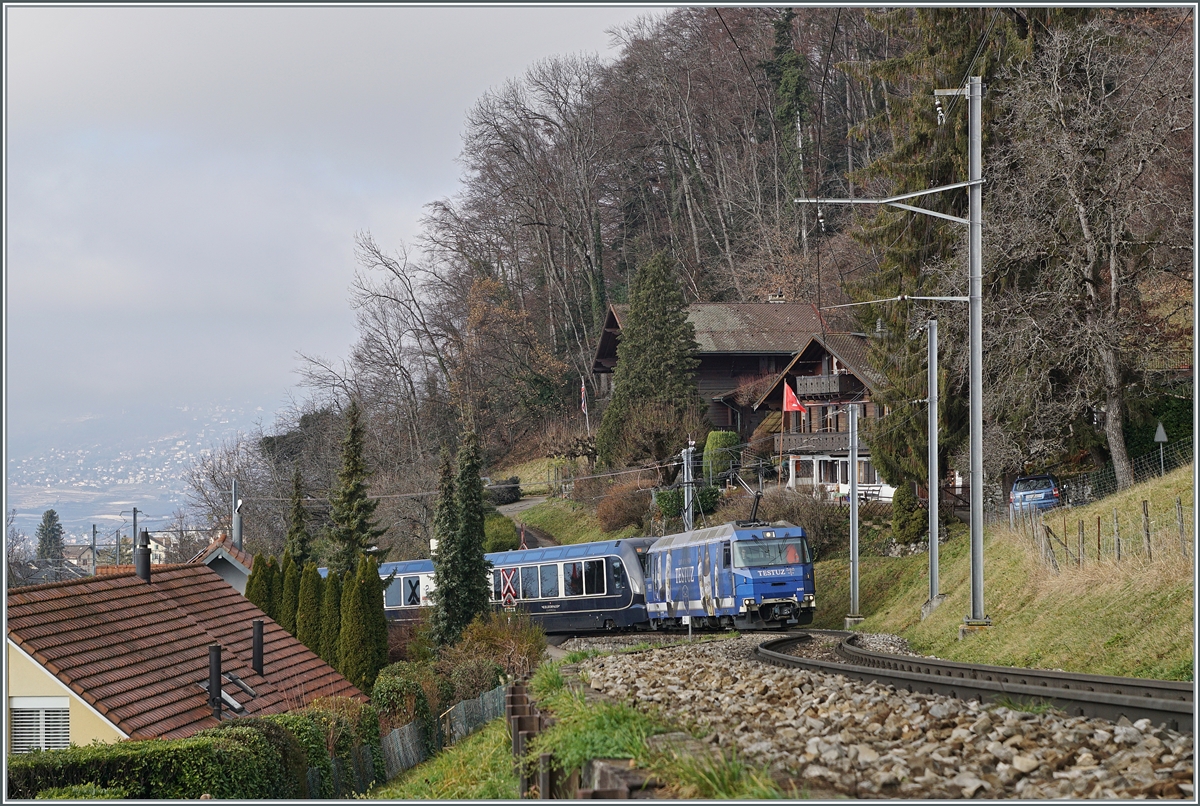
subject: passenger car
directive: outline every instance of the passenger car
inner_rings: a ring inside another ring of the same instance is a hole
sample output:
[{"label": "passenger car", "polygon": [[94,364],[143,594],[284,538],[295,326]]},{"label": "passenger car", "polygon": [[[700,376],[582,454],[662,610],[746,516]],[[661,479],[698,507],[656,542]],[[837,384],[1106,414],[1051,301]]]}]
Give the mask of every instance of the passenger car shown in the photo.
[{"label": "passenger car", "polygon": [[1057,478],[1052,473],[1017,477],[1010,493],[1010,504],[1016,511],[1023,511],[1031,509],[1041,510],[1055,507],[1061,504],[1060,493],[1061,488]]}]

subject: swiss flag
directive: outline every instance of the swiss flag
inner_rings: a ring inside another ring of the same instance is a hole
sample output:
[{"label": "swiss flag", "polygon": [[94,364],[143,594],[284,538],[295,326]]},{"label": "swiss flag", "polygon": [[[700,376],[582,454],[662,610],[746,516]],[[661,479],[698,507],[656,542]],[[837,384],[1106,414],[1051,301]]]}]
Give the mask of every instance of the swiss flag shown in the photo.
[{"label": "swiss flag", "polygon": [[797,411],[806,413],[806,409],[798,400],[787,381],[785,379],[783,388],[784,390],[784,396],[783,411]]}]

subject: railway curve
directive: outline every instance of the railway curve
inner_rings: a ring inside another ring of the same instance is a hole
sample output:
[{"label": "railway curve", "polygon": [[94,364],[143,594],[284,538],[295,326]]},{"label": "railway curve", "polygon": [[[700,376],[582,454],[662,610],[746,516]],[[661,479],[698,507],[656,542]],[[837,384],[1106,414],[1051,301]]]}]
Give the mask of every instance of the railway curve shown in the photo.
[{"label": "railway curve", "polygon": [[[983,702],[1001,700],[1046,702],[1071,716],[1098,717],[1116,722],[1123,716],[1131,722],[1145,718],[1158,725],[1180,732],[1193,733],[1194,700],[1192,683],[969,664],[922,657],[873,652],[855,645],[853,632],[813,630],[763,642],[753,652],[759,661],[782,667],[800,668],[840,675],[863,681],[877,681],[909,692],[944,695]],[[817,633],[842,638],[834,652],[845,662],[798,657],[787,651]]]}]

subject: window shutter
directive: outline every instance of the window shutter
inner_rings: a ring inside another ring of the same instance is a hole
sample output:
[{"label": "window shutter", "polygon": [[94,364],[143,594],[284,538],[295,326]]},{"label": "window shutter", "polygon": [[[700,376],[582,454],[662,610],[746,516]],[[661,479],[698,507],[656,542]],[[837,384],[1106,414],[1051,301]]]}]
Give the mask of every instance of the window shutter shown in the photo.
[{"label": "window shutter", "polygon": [[37,749],[63,749],[68,747],[70,742],[69,719],[69,709],[45,708],[10,708],[12,741],[11,746],[11,753],[24,753]]},{"label": "window shutter", "polygon": [[64,749],[70,746],[70,738],[69,709],[45,709],[43,713],[44,723],[44,749]]}]

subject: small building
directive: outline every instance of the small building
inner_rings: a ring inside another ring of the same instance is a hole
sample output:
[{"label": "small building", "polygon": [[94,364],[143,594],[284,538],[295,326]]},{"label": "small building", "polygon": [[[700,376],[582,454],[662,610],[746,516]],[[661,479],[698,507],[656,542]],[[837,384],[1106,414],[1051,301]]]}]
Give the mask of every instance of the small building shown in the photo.
[{"label": "small building", "polygon": [[253,567],[253,556],[235,545],[232,538],[227,533],[220,533],[211,543],[188,561],[191,565],[197,563],[206,565],[211,568],[240,593],[244,595],[248,579]]},{"label": "small building", "polygon": [[[208,699],[209,644],[221,645],[223,719],[287,712],[323,696],[346,696],[365,701],[367,696],[230,586],[211,568],[200,563],[152,568],[147,581],[126,570],[81,579],[9,590],[7,602],[7,648],[6,681],[10,753],[132,738],[181,738],[218,723]],[[252,649],[254,620],[264,620],[262,662],[257,664]]]},{"label": "small building", "polygon": [[65,561],[82,570],[88,575],[94,574],[95,564],[95,552],[90,544],[66,544],[63,548],[63,557]]}]

